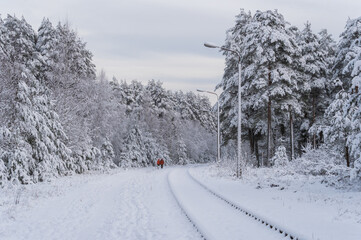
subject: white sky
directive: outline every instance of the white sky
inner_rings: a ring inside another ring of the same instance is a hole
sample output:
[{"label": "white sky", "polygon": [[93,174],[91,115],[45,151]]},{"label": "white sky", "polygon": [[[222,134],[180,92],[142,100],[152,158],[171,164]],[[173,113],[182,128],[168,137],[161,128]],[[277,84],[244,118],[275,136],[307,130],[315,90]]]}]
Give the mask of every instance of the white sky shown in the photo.
[{"label": "white sky", "polygon": [[94,61],[99,72],[103,68],[110,79],[112,76],[129,81],[136,79],[146,83],[149,79],[161,80],[167,89],[193,91],[198,88],[212,91],[222,77],[224,66],[224,60],[218,50],[203,48],[203,43],[208,41],[221,45],[225,38],[225,31],[234,25],[235,16],[239,13],[240,7],[253,13],[257,10],[278,9],[288,22],[302,29],[305,22],[309,20],[315,33],[325,27],[336,39],[343,30],[347,19],[361,16],[361,1],[351,0],[183,0],[65,0],[58,1],[45,0],[0,0],[0,12],[3,19],[8,14],[22,16],[37,30],[43,17],[48,17],[55,26],[58,21],[69,21],[72,27],[77,30],[80,36],[87,44],[88,49],[94,53]]}]

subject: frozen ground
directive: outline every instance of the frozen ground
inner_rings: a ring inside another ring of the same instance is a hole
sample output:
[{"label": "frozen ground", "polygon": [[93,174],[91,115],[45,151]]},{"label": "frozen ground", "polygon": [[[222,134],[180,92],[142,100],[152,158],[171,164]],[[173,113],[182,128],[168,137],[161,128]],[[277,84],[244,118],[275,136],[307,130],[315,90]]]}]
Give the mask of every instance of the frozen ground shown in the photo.
[{"label": "frozen ground", "polygon": [[333,189],[306,179],[296,177],[278,186],[269,187],[274,182],[250,177],[241,181],[220,175],[214,166],[168,167],[162,170],[153,168],[125,170],[119,169],[107,174],[93,174],[72,176],[56,179],[51,182],[27,186],[0,189],[0,240],[37,239],[123,239],[132,240],[155,239],[166,240],[201,239],[201,235],[187,218],[185,212],[198,229],[208,240],[239,239],[247,240],[256,239],[286,239],[281,235],[231,207],[207,191],[191,178],[191,175],[209,188],[225,198],[249,210],[258,216],[305,239],[340,240],[359,240],[361,235],[361,193]]},{"label": "frozen ground", "polygon": [[[186,218],[178,206],[170,192],[167,180],[168,169],[159,170],[152,168],[128,170],[118,170],[110,174],[81,175],[57,179],[50,183],[45,183],[13,189],[0,190],[0,240],[7,240],[42,240],[58,239],[64,240],[119,239],[129,240],[142,239],[200,239],[200,236]],[[15,203],[19,198],[19,204]]]},{"label": "frozen ground", "polygon": [[226,198],[248,209],[259,216],[289,230],[294,233],[307,239],[338,240],[361,240],[361,192],[349,190],[338,190],[321,183],[315,179],[304,176],[291,176],[281,181],[268,176],[267,170],[258,169],[258,173],[254,171],[242,181],[236,180],[231,177],[227,177],[220,173],[215,166],[207,166],[209,167],[192,168],[189,173],[208,187]]},{"label": "frozen ground", "polygon": [[243,240],[259,239],[276,240],[282,238],[282,236],[274,231],[251,219],[247,216],[236,210],[220,199],[212,195],[190,177],[186,168],[180,168],[171,172],[169,176],[169,182],[180,204],[190,218],[196,225],[207,240],[221,240],[225,239],[229,240],[236,239],[245,239]]}]

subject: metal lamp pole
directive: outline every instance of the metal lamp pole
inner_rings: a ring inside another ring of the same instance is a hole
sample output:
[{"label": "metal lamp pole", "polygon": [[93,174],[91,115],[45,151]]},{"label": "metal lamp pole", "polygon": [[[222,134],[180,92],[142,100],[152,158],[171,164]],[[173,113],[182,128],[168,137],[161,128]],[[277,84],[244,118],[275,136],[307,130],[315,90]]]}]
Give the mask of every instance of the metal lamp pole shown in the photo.
[{"label": "metal lamp pole", "polygon": [[241,144],[242,140],[241,133],[241,120],[242,116],[241,107],[241,72],[242,68],[241,63],[241,54],[237,51],[230,49],[222,47],[209,43],[204,43],[204,46],[210,48],[218,48],[222,50],[231,52],[237,55],[238,57],[238,70],[239,74],[238,89],[238,130],[237,149],[237,173],[236,171],[237,178],[241,176],[242,174],[242,169],[239,168],[240,163],[242,162],[241,159]]},{"label": "metal lamp pole", "polygon": [[208,91],[197,89],[198,92],[203,92],[211,94],[216,95],[217,99],[217,161],[219,164],[220,160],[220,125],[219,108],[219,98],[218,94],[214,92]]}]

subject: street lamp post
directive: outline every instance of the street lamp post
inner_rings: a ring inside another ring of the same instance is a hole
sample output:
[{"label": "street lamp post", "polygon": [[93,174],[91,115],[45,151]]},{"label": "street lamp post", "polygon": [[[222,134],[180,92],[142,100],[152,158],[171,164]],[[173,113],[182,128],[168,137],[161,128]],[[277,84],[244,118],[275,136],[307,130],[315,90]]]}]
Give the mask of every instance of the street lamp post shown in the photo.
[{"label": "street lamp post", "polygon": [[239,75],[238,88],[238,122],[237,151],[237,173],[236,171],[237,179],[242,173],[242,169],[239,168],[240,163],[242,162],[241,159],[241,143],[242,139],[241,134],[241,119],[242,115],[241,108],[241,72],[242,68],[241,63],[241,54],[237,51],[230,49],[222,47],[209,43],[204,43],[204,46],[210,48],[218,48],[225,51],[231,52],[237,55],[238,57],[238,71]]},{"label": "street lamp post", "polygon": [[219,108],[219,98],[218,94],[214,92],[208,91],[197,89],[198,92],[203,92],[211,94],[216,95],[217,99],[217,161],[219,164],[220,160],[220,125]]}]

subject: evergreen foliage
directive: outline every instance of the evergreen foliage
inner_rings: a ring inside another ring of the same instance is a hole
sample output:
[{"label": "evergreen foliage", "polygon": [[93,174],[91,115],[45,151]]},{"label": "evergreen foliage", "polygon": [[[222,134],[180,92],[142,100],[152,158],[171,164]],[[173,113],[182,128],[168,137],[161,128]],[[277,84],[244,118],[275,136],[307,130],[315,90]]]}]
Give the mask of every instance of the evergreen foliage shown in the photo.
[{"label": "evergreen foliage", "polygon": [[[43,20],[37,34],[24,18],[20,19],[10,15],[5,20],[0,19],[0,174],[0,184],[30,184],[73,173],[83,173],[89,171],[106,171],[117,166],[128,167],[142,167],[154,165],[157,158],[163,158],[167,164],[177,164],[184,151],[194,150],[192,162],[215,159],[215,117],[208,99],[191,93],[165,91],[160,81],[151,80],[146,86],[136,80],[128,84],[124,81],[120,83],[115,79],[110,82],[103,71],[96,77],[95,66],[92,62],[92,53],[86,49],[86,45],[68,25],[59,23],[55,28],[47,18]],[[180,149],[175,147],[179,137],[186,127],[193,129],[194,139],[190,137],[187,143],[183,143]],[[195,149],[192,141],[196,138],[203,145],[204,149]],[[201,154],[204,158],[197,159]]]},{"label": "evergreen foliage", "polygon": [[[286,148],[282,147],[282,153],[287,153],[290,159],[304,154],[302,149],[310,143],[312,150],[324,146],[323,149],[333,148],[340,154],[345,156],[344,166],[354,167],[354,176],[359,176],[361,148],[360,131],[360,86],[361,82],[360,78],[361,64],[360,58],[361,30],[361,18],[349,19],[337,45],[331,35],[324,29],[318,34],[313,33],[309,21],[301,31],[287,23],[281,14],[276,11],[257,11],[252,14],[241,9],[240,14],[236,16],[235,25],[227,31],[226,40],[222,47],[240,52],[241,57],[242,75],[242,138],[248,140],[251,156],[248,162],[259,167],[262,159],[266,156],[273,161],[280,159],[281,143],[276,139],[285,139],[287,135],[291,139],[286,141]],[[220,97],[222,144],[226,147],[233,144],[233,140],[237,140],[238,105],[237,95],[238,87],[238,58],[236,54],[223,49],[226,65],[222,81],[218,85],[223,91]],[[341,164],[336,162],[324,164]]]}]

